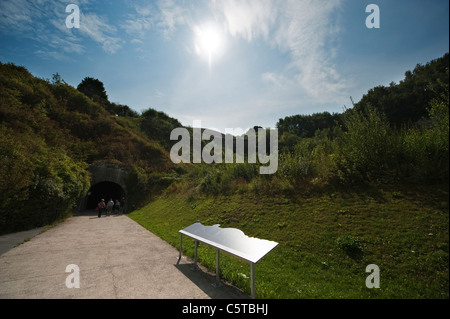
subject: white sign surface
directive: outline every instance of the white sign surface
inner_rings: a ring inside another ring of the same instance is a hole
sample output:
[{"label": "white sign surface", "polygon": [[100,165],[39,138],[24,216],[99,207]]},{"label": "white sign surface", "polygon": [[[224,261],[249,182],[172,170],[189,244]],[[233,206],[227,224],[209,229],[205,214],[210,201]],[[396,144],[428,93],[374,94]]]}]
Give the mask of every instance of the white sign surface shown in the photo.
[{"label": "white sign surface", "polygon": [[205,226],[198,222],[178,231],[182,234],[186,235],[199,241],[212,246],[248,261],[254,263],[258,261],[271,250],[279,244],[277,242],[250,237],[246,236],[242,231],[234,228],[220,228],[219,224],[211,226]]}]

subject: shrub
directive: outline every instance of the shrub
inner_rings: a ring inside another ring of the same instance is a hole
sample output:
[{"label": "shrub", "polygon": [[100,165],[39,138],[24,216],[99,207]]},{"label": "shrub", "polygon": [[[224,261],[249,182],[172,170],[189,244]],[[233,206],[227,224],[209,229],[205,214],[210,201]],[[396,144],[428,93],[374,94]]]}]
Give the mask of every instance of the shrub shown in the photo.
[{"label": "shrub", "polygon": [[351,235],[345,235],[341,237],[338,237],[336,241],[340,249],[341,249],[348,255],[352,258],[359,258],[361,257],[363,253],[363,249],[360,241],[358,238],[350,236]]},{"label": "shrub", "polygon": [[284,178],[288,179],[291,183],[296,184],[300,183],[301,181],[305,181],[306,178],[312,176],[313,170],[311,158],[297,154],[293,155],[289,153],[280,155],[278,171]]},{"label": "shrub", "polygon": [[438,97],[432,100],[429,112],[430,120],[422,122],[420,126],[407,131],[403,135],[403,155],[408,164],[407,169],[407,173],[414,178],[423,179],[448,179],[449,169],[449,115],[448,84],[447,89]]},{"label": "shrub", "polygon": [[7,131],[3,129],[2,145],[10,147],[0,148],[0,162],[1,166],[8,169],[0,174],[0,233],[4,233],[28,229],[45,225],[66,217],[76,205],[77,201],[89,186],[89,174],[86,169],[87,165],[73,161],[62,149],[54,147],[50,148],[34,136],[26,135],[15,135],[13,144]]},{"label": "shrub", "polygon": [[345,160],[340,163],[345,162],[350,173],[355,174],[354,170],[364,178],[378,177],[386,174],[389,170],[392,163],[395,163],[396,153],[398,149],[394,135],[386,118],[383,114],[378,113],[374,108],[367,108],[365,113],[355,110],[349,110],[344,117],[344,124],[347,131],[342,136],[340,140],[340,155]]},{"label": "shrub", "polygon": [[206,174],[200,183],[199,187],[200,191],[205,192],[203,193],[209,194],[218,195],[222,187],[221,182],[221,172],[217,169],[213,167],[210,167],[212,168],[208,170],[207,169]]}]

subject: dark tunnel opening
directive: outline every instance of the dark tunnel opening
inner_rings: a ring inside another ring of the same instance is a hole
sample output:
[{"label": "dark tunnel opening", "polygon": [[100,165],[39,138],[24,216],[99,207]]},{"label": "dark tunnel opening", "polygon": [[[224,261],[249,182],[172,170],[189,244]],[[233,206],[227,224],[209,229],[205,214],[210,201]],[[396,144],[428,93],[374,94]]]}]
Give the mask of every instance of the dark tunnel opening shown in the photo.
[{"label": "dark tunnel opening", "polygon": [[114,202],[117,200],[121,201],[124,196],[125,198],[125,193],[123,189],[119,184],[112,182],[101,182],[94,185],[89,189],[87,197],[86,205],[86,209],[95,209],[95,208],[102,198],[106,202],[111,198]]}]

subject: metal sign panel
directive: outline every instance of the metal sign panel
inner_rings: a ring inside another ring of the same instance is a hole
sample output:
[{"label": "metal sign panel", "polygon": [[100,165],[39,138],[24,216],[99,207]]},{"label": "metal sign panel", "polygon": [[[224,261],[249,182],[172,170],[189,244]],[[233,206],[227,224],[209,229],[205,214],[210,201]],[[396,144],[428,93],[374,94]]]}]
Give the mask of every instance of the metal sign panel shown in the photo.
[{"label": "metal sign panel", "polygon": [[212,246],[236,256],[252,263],[256,263],[257,262],[270,251],[279,244],[276,242],[247,236],[241,231],[234,228],[220,228],[219,224],[211,226],[205,226],[198,222],[178,231],[182,234],[186,235],[199,241]]}]

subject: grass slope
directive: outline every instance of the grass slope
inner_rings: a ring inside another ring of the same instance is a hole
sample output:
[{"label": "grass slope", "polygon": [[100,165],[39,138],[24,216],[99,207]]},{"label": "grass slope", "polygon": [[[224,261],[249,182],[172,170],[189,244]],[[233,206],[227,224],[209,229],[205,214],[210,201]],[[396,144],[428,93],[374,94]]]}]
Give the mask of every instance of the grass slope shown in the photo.
[{"label": "grass slope", "polygon": [[[280,243],[277,247],[256,264],[256,293],[258,298],[449,298],[448,255],[449,251],[448,186],[375,186],[292,199],[285,197],[272,198],[248,194],[238,194],[229,196],[203,197],[194,192],[176,191],[164,194],[143,208],[131,213],[130,217],[175,247],[179,245],[179,230],[197,221],[201,221],[205,225],[219,224],[223,227],[234,227],[240,229],[250,236],[276,241]],[[224,253],[221,256],[222,277],[249,293],[249,264]],[[368,274],[365,270],[368,264],[377,264],[380,269],[380,289],[368,289],[364,283]],[[215,251],[205,245],[199,244],[199,261],[208,268],[215,269]],[[193,241],[185,240],[183,253],[193,257]],[[345,238],[350,241],[350,247],[361,247],[353,251],[343,249],[342,243]]]}]

